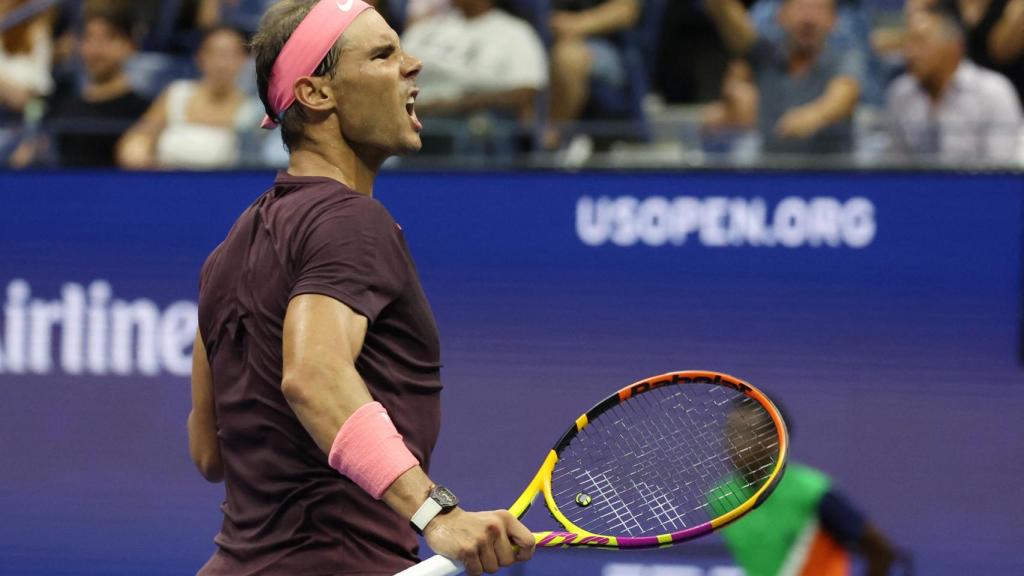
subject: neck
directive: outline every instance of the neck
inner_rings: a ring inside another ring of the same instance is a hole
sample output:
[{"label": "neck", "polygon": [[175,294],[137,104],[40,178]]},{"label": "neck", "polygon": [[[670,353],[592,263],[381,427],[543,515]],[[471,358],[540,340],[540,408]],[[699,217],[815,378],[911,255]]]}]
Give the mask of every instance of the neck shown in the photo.
[{"label": "neck", "polygon": [[110,78],[102,81],[91,81],[87,83],[83,90],[83,97],[89,101],[101,101],[113,99],[130,91],[131,89],[126,77],[123,73],[118,73]]},{"label": "neck", "polygon": [[227,100],[234,96],[237,90],[234,85],[215,85],[209,82],[202,82],[201,86],[211,100],[218,101]]},{"label": "neck", "polygon": [[795,74],[799,74],[811,66],[817,57],[819,50],[805,46],[797,47],[790,44],[788,51],[788,66],[791,73]]},{"label": "neck", "polygon": [[466,19],[473,19],[483,15],[490,11],[490,6],[484,5],[477,5],[469,8],[463,9],[463,14]]},{"label": "neck", "polygon": [[929,96],[933,102],[939,102],[951,83],[959,65],[959,61],[954,64],[945,67],[933,77],[921,82],[922,87]]},{"label": "neck", "polygon": [[372,197],[375,178],[382,162],[368,162],[345,143],[335,149],[314,146],[299,148],[292,151],[289,162],[288,173],[295,176],[316,176],[334,179],[355,191]]}]

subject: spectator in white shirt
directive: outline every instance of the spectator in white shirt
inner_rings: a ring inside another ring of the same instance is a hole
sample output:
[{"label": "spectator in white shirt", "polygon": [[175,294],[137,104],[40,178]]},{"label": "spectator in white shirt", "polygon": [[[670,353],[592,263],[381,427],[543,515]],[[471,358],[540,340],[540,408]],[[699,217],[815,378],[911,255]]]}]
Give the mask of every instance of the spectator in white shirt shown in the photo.
[{"label": "spectator in white shirt", "polygon": [[964,33],[959,23],[951,13],[940,8],[922,8],[909,13],[905,52],[908,72],[893,82],[887,97],[887,123],[894,152],[906,156],[946,162],[986,162],[1005,163],[1015,159],[1022,118],[1021,105],[1012,84],[1003,75],[977,66],[965,58]]},{"label": "spectator in white shirt", "polygon": [[534,103],[538,92],[546,87],[548,74],[544,47],[538,35],[527,22],[495,7],[493,0],[452,0],[453,9],[417,22],[407,29],[402,37],[403,48],[423,61],[423,69],[418,78],[421,92],[417,99],[417,112],[422,117],[437,116],[464,117],[481,110],[498,111],[528,123],[535,117]]}]

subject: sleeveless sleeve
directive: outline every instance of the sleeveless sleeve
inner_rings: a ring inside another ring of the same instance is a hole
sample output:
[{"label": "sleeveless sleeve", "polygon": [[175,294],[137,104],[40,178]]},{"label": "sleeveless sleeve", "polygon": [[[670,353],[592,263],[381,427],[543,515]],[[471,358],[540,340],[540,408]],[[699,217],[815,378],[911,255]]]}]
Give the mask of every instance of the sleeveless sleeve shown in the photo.
[{"label": "sleeveless sleeve", "polygon": [[191,81],[185,80],[178,80],[173,82],[166,88],[167,94],[167,117],[168,125],[179,125],[185,123],[186,111],[188,103],[194,91],[194,85]]}]

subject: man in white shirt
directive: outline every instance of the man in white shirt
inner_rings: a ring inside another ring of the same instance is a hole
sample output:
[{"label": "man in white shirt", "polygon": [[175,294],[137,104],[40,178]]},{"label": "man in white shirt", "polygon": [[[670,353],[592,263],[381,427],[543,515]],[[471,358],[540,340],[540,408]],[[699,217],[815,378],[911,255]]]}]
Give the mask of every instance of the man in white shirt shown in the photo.
[{"label": "man in white shirt", "polygon": [[887,93],[887,126],[891,136],[893,151],[904,156],[959,163],[969,162],[1006,163],[1014,160],[1022,122],[1021,105],[1011,83],[1003,75],[977,66],[965,58],[965,44],[963,30],[953,15],[940,9],[918,9],[909,14],[905,53],[909,72],[895,80]]},{"label": "man in white shirt", "polygon": [[545,51],[541,40],[529,23],[495,7],[493,0],[452,0],[453,9],[414,23],[402,36],[403,48],[419,57],[424,65],[418,79],[421,92],[417,100],[417,112],[422,116],[467,116],[479,110],[498,111],[527,123],[534,118],[534,104],[537,93],[546,87],[548,74]]}]

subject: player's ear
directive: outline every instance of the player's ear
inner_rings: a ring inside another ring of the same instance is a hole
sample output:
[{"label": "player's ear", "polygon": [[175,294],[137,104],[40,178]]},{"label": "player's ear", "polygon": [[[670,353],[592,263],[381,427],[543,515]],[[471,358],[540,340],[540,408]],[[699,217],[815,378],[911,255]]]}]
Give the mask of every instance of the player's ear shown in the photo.
[{"label": "player's ear", "polygon": [[297,102],[309,111],[314,112],[326,113],[332,111],[335,106],[335,96],[333,88],[321,78],[310,77],[306,76],[298,79],[295,84],[294,89],[295,97]]}]

